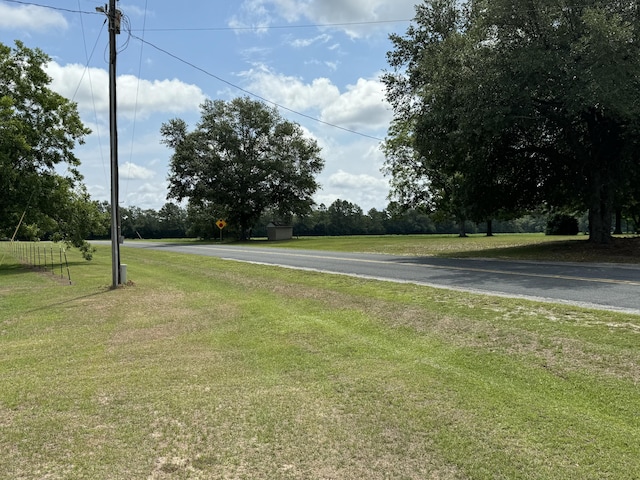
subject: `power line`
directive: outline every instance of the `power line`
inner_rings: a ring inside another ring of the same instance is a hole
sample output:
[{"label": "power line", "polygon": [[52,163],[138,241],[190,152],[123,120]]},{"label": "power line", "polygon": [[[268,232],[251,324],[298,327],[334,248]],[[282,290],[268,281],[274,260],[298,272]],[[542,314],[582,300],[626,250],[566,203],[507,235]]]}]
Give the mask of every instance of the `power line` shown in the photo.
[{"label": "power line", "polygon": [[18,0],[4,0],[5,2],[29,6],[36,6],[41,8],[45,8],[58,11],[77,14],[77,13],[86,14],[98,15],[100,13],[93,11],[89,11],[77,10],[41,4],[37,3]]},{"label": "power line", "polygon": [[158,46],[135,35],[130,33],[131,37],[147,45],[184,64],[236,89],[251,96],[274,106],[278,108],[327,126],[370,139],[382,142],[383,139],[321,120],[317,118],[292,109],[254,93],[216,75]]},{"label": "power line", "polygon": [[[230,86],[235,89],[274,106],[280,109],[324,125],[366,138],[382,142],[383,139],[325,121],[304,113],[300,112],[268,99],[241,87],[210,72],[138,36],[133,34],[125,16],[125,27],[130,37],[135,39],[178,61],[215,79]],[[387,21],[357,22],[348,22],[336,24],[324,24],[292,26],[294,28],[306,28],[324,26],[336,26],[359,25],[386,23],[394,23],[399,21],[393,20]],[[96,14],[96,12],[89,12],[78,10],[67,9],[18,0],[4,0],[8,2],[26,5],[30,5],[73,13],[87,13]],[[284,26],[275,26],[267,28],[289,28]],[[234,30],[232,27],[228,27],[224,30]],[[151,29],[144,29],[144,31],[151,31]],[[410,21],[408,20],[398,20],[401,21]]]},{"label": "power line", "polygon": [[[90,55],[88,54],[86,41],[86,37],[82,15],[79,15],[83,36],[83,42],[86,60],[85,68],[72,97],[72,101],[75,99],[85,75],[86,74],[88,78],[91,95],[94,117],[96,126],[96,130],[103,172],[106,181],[107,176],[105,166],[102,145],[102,138],[100,130],[100,125],[98,121],[98,117],[92,80],[89,66],[94,54],[106,23],[103,23]],[[78,0],[78,5],[80,8],[80,0]]]},{"label": "power line", "polygon": [[[136,89],[135,100],[133,123],[131,130],[131,143],[129,155],[129,172],[131,172],[135,137],[137,118],[138,105],[141,80],[141,76],[143,57],[144,43],[141,43],[140,48]],[[145,0],[143,23],[143,29],[142,27],[143,37],[146,30],[146,24],[148,8],[148,0]],[[127,181],[125,185],[125,198],[127,197],[130,180],[130,175],[127,175]],[[129,33],[131,30],[129,27]]]},{"label": "power line", "polygon": [[[312,24],[288,25],[256,26],[238,27],[193,27],[189,28],[185,27],[181,28],[177,27],[171,28],[146,28],[145,32],[182,31],[233,31],[244,30],[249,31],[279,29],[295,29],[318,28],[361,26],[381,24],[406,23],[416,21],[415,17],[410,19],[401,19],[379,20]],[[77,10],[21,0],[3,0],[4,2],[22,5],[32,6],[70,13],[76,13],[96,15],[101,13],[90,11]],[[565,8],[578,8],[583,7],[586,5],[572,4],[558,6],[559,10]],[[528,13],[537,11],[532,7],[518,7],[518,11]],[[602,2],[603,6],[613,5],[617,2],[611,1]],[[513,10],[504,8],[503,11],[508,13]],[[140,31],[138,28],[130,31]],[[101,3],[97,1],[94,3]]]},{"label": "power line", "polygon": [[[248,31],[276,29],[295,29],[318,28],[361,26],[381,24],[404,23],[413,21],[413,19],[392,19],[390,20],[358,21],[350,22],[327,23],[292,25],[255,26],[247,27],[203,27],[181,28],[177,27],[173,28],[147,28],[143,30],[149,32],[154,31],[158,32],[167,31],[231,31],[246,30]],[[35,6],[48,9],[70,13],[78,13],[95,15],[100,13],[93,11],[87,11],[70,9],[21,0],[4,0],[4,2],[30,6]],[[133,29],[132,31],[139,31],[139,29]]]},{"label": "power line", "polygon": [[413,21],[413,19],[399,19],[395,20],[362,21],[352,22],[331,23],[317,24],[283,25],[264,26],[232,27],[207,27],[175,28],[156,28],[146,29],[147,32],[152,31],[160,32],[167,31],[232,31],[245,30],[249,31],[262,30],[289,29],[323,28],[336,27],[361,26],[381,24],[404,23]]}]

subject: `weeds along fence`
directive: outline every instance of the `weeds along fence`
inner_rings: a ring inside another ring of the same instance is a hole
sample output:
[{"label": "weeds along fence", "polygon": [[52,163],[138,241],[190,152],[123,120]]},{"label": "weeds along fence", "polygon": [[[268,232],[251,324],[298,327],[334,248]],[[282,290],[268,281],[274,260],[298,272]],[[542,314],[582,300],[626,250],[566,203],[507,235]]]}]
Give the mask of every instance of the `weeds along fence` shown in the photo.
[{"label": "weeds along fence", "polygon": [[54,275],[58,276],[62,279],[66,278],[71,285],[70,270],[66,250],[61,246],[57,246],[33,242],[17,242],[13,241],[11,244],[12,255],[22,264],[41,271],[50,272]]}]

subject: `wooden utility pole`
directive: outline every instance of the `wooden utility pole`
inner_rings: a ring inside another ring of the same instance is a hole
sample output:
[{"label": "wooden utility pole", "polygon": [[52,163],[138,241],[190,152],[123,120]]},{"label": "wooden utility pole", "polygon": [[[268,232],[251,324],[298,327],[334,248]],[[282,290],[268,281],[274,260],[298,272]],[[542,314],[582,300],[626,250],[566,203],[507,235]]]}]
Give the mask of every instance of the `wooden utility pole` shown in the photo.
[{"label": "wooden utility pole", "polygon": [[120,252],[119,245],[121,234],[119,210],[119,183],[118,160],[117,115],[116,74],[116,60],[117,54],[116,35],[120,33],[121,13],[116,7],[116,0],[110,0],[109,6],[99,7],[95,10],[105,13],[108,19],[109,43],[109,74],[110,114],[110,143],[111,187],[111,233],[112,255],[112,288],[117,288],[121,283],[121,277]]}]

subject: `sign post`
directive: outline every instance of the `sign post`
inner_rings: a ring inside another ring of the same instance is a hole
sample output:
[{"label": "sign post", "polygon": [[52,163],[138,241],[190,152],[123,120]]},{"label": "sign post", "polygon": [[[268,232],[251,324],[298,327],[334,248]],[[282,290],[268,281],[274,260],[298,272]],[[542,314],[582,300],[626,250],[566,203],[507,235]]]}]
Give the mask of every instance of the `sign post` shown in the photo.
[{"label": "sign post", "polygon": [[226,225],[227,225],[226,221],[222,219],[218,219],[216,223],[220,231],[220,243],[222,243],[222,232]]}]

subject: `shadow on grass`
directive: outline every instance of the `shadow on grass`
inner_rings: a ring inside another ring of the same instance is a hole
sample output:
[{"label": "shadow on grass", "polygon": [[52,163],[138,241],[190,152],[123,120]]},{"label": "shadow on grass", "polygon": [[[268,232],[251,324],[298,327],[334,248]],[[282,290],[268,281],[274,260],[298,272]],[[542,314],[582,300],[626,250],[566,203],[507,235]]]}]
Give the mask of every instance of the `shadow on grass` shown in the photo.
[{"label": "shadow on grass", "polygon": [[27,267],[20,264],[6,264],[2,263],[0,266],[0,277],[19,274],[27,273],[30,271]]},{"label": "shadow on grass", "polygon": [[81,261],[77,262],[68,262],[68,264],[59,265],[36,266],[20,263],[14,263],[8,264],[4,263],[0,264],[0,278],[36,273],[64,285],[71,285],[70,275],[74,272],[74,267],[80,267],[87,262]]},{"label": "shadow on grass", "polygon": [[494,248],[471,251],[447,252],[436,256],[463,258],[482,257],[499,259],[545,261],[578,262],[609,263],[640,263],[640,237],[626,237],[624,238],[614,238],[610,244],[593,244],[582,239],[546,242],[536,244]]},{"label": "shadow on grass", "polygon": [[111,290],[105,287],[105,290],[83,295],[71,298],[61,301],[44,305],[37,307],[24,311],[24,313],[34,313],[42,311],[47,311],[53,307],[57,307],[69,304],[73,302],[80,300],[94,297],[102,295],[109,292]]}]

